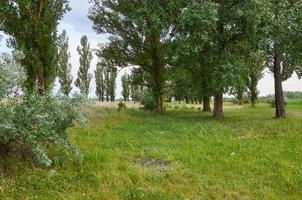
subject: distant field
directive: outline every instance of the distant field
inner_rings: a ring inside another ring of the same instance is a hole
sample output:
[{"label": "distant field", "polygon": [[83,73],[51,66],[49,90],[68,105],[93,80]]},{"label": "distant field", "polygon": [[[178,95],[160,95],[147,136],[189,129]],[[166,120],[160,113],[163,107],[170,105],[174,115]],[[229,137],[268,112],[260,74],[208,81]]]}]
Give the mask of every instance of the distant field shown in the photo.
[{"label": "distant field", "polygon": [[[201,113],[197,106],[191,105],[166,105],[167,111],[163,116],[137,109],[129,109],[118,112],[116,108],[117,103],[111,104],[97,104],[90,109],[89,122],[85,128],[78,127],[69,130],[73,141],[85,156],[85,163],[81,166],[77,166],[70,163],[61,164],[49,169],[39,168],[28,162],[11,161],[13,164],[6,177],[0,176],[0,199],[18,199],[22,200],[31,199],[43,200],[52,199],[102,199],[106,200],[125,199],[167,200],[200,199],[261,199],[281,199],[298,200],[302,199],[302,102],[292,102],[287,106],[288,114],[288,120],[273,120],[274,110],[267,104],[261,104],[256,108],[252,108],[248,105],[242,106],[226,104],[226,117],[221,120],[214,120],[209,113]],[[139,104],[128,104],[127,108],[137,108]]]}]

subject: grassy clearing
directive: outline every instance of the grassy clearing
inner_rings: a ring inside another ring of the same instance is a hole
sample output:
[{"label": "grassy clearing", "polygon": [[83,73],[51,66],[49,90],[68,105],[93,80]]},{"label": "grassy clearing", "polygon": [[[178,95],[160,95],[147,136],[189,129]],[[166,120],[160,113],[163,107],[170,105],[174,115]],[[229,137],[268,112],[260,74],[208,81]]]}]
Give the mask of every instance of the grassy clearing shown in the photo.
[{"label": "grassy clearing", "polygon": [[226,118],[218,121],[213,120],[210,114],[202,113],[197,110],[189,109],[185,111],[175,110],[168,110],[163,117],[153,113],[135,110],[127,110],[119,112],[114,109],[96,107],[91,111],[89,123],[85,128],[74,128],[70,130],[71,136],[85,157],[85,162],[82,167],[71,164],[59,165],[51,169],[39,168],[26,162],[14,162],[10,175],[6,177],[0,177],[0,199],[106,199],[110,200],[119,199],[248,199],[302,199],[302,103],[295,102],[288,105],[288,120],[273,120],[274,110],[267,105],[260,105],[255,109],[246,106],[240,109],[231,105],[226,106]]}]

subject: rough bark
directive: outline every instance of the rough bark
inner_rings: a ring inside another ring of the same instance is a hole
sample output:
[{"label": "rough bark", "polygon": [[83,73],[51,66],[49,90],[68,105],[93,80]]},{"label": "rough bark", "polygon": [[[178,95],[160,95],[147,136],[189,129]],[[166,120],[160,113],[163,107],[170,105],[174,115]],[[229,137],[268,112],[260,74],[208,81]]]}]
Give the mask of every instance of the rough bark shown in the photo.
[{"label": "rough bark", "polygon": [[203,112],[211,112],[211,107],[210,102],[211,98],[208,96],[207,96],[203,98]]},{"label": "rough bark", "polygon": [[153,76],[155,85],[154,86],[157,102],[157,112],[161,114],[163,114],[163,104],[164,100],[163,95],[163,86],[162,82],[163,74],[162,75],[163,69],[162,71],[163,68],[161,60],[160,51],[160,35],[158,31],[153,29],[152,28],[151,35],[151,43],[152,51],[151,55],[152,61],[152,65],[154,72]]},{"label": "rough bark", "polygon": [[274,57],[274,70],[275,88],[275,96],[276,114],[276,118],[284,118],[286,117],[285,106],[284,96],[282,84],[282,74],[281,70],[282,59],[283,59],[281,54],[276,53]]},{"label": "rough bark", "polygon": [[159,95],[157,101],[158,101],[157,104],[157,112],[163,114],[163,95]]},{"label": "rough bark", "polygon": [[220,95],[216,95],[214,101],[214,107],[213,116],[216,118],[222,118],[224,117],[223,108],[223,94],[218,94]]},{"label": "rough bark", "polygon": [[37,92],[39,96],[43,96],[45,91],[45,82],[44,77],[43,62],[42,63],[41,59],[37,59],[37,70],[36,74],[37,84]]},{"label": "rough bark", "polygon": [[256,107],[257,99],[258,98],[252,95],[251,97],[251,101],[252,107]]},{"label": "rough bark", "polygon": [[258,80],[257,76],[253,75],[250,75],[250,81],[249,86],[250,94],[250,98],[252,106],[253,107],[255,107],[257,103],[258,97],[257,84],[258,86]]}]

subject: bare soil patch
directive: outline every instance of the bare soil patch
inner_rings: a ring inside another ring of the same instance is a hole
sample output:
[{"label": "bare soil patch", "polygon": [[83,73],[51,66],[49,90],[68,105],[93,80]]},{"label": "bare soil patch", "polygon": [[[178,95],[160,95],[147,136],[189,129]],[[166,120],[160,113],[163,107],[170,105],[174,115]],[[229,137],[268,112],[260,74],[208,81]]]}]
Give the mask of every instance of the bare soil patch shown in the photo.
[{"label": "bare soil patch", "polygon": [[165,171],[170,169],[171,167],[170,163],[166,161],[157,160],[149,159],[139,159],[135,161],[136,166],[143,168],[155,169],[158,170]]}]

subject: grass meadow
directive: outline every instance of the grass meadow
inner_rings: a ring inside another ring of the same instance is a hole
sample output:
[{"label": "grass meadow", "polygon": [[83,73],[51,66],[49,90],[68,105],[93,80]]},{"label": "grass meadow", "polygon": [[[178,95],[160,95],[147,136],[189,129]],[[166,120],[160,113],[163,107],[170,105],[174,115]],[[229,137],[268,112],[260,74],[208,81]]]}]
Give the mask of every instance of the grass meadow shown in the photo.
[{"label": "grass meadow", "polygon": [[0,176],[0,199],[19,200],[33,199],[37,200],[60,199],[80,200],[84,199],[111,200],[125,199],[142,200],[174,200],[225,199],[234,200],[265,199],[298,200],[302,199],[302,103],[292,102],[287,106],[288,118],[284,120],[273,120],[274,110],[267,104],[259,104],[256,109],[246,105],[241,107],[227,104],[225,108],[225,118],[220,120],[214,120],[210,113],[202,113],[197,107],[172,104],[168,105],[166,113],[162,116],[154,113],[133,108],[119,111],[115,108],[105,108],[99,105],[89,109],[88,122],[86,126],[69,129],[72,142],[76,144],[84,156],[85,160],[81,166],[68,162],[60,162],[61,158],[57,156],[55,165],[51,168],[40,167],[29,161],[20,161],[16,159],[9,161],[11,166],[4,176]]}]

